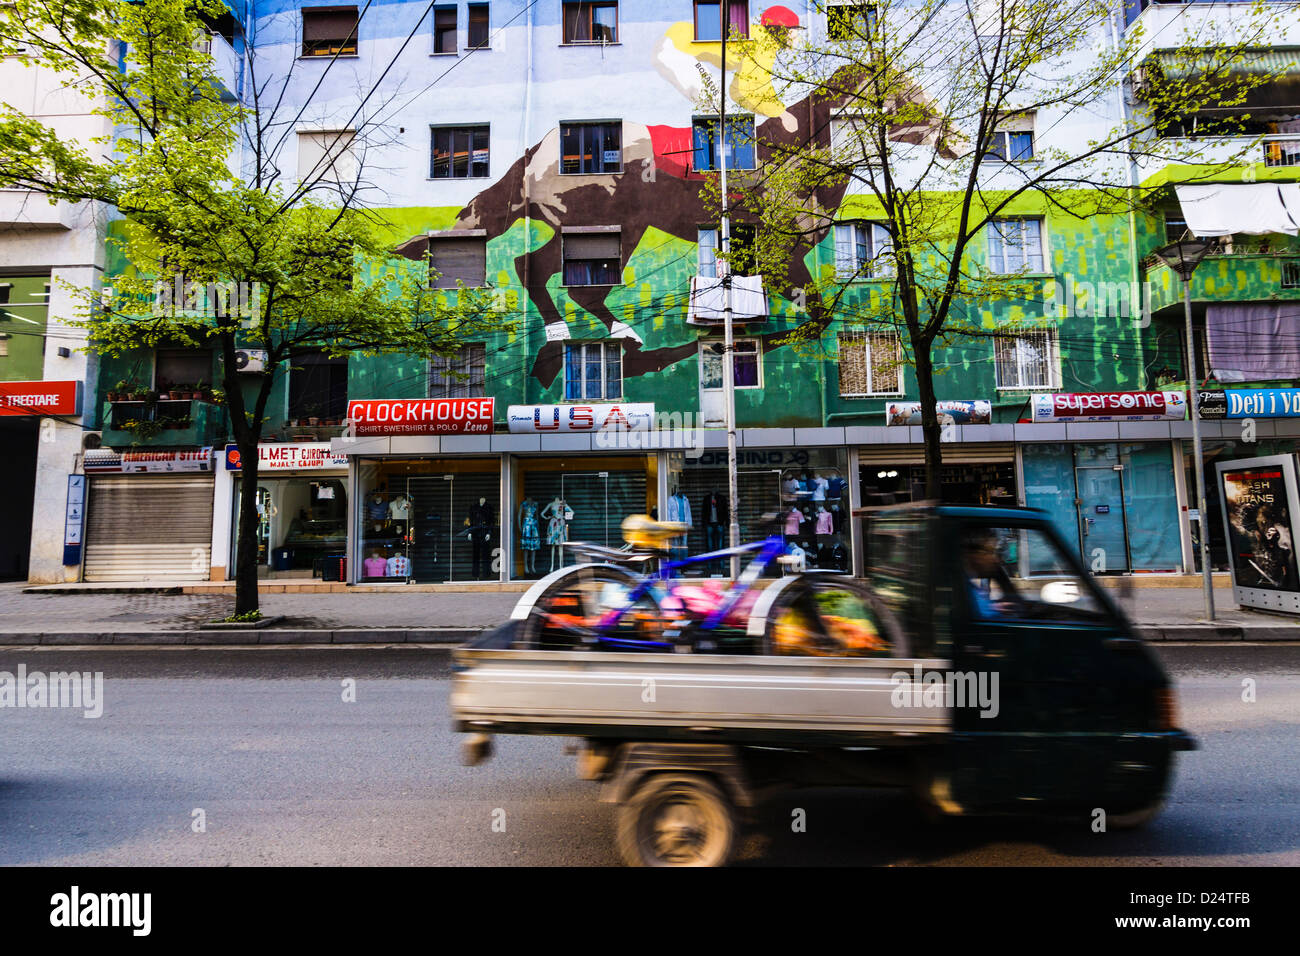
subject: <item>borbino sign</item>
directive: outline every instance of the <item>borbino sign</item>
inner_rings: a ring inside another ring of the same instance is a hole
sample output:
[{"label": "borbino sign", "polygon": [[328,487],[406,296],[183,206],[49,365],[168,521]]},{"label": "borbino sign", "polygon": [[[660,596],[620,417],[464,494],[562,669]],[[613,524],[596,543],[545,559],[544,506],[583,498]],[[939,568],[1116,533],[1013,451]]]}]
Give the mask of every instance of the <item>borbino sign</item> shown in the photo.
[{"label": "borbino sign", "polygon": [[489,434],[493,431],[494,398],[477,398],[360,400],[349,402],[348,417],[353,436],[403,435]]},{"label": "borbino sign", "polygon": [[1184,420],[1187,412],[1187,396],[1181,391],[1143,391],[1139,392],[1076,393],[1033,394],[1031,398],[1032,421],[1036,423],[1174,420]]}]

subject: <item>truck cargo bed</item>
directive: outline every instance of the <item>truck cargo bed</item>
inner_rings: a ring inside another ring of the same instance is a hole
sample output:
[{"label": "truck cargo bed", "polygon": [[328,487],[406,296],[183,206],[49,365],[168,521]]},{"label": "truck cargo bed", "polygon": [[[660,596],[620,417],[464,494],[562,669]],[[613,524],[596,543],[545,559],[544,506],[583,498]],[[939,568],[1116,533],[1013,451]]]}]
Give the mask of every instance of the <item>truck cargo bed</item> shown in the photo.
[{"label": "truck cargo bed", "polygon": [[874,745],[913,740],[918,735],[944,735],[950,727],[950,710],[940,707],[900,706],[895,699],[900,671],[910,681],[918,664],[922,672],[948,668],[944,660],[889,658],[853,659],[510,649],[514,624],[506,625],[454,651],[456,669],[450,705],[458,730],[613,738],[718,740],[806,744],[824,738],[842,745],[857,740]]}]

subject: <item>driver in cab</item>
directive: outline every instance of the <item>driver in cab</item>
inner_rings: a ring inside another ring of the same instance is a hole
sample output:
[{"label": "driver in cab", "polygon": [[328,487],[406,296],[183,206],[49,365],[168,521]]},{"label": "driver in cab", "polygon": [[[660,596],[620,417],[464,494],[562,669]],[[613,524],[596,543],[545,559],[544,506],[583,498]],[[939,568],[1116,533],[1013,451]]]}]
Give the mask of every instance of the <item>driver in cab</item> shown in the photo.
[{"label": "driver in cab", "polygon": [[962,541],[962,565],[968,583],[976,616],[983,619],[999,619],[1013,616],[1020,604],[1002,562],[999,536],[993,528],[968,528],[964,533]]}]

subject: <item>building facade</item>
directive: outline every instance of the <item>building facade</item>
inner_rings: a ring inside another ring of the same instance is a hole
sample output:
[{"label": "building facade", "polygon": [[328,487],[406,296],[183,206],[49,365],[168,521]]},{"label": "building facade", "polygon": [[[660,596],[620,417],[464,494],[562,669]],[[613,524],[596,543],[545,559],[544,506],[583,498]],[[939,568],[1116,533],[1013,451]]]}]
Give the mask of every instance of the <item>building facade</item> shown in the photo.
[{"label": "building facade", "polygon": [[[374,583],[535,579],[564,560],[561,539],[619,544],[622,518],[645,511],[693,525],[682,546],[696,551],[724,544],[728,514],[720,327],[690,322],[692,282],[717,276],[718,225],[700,194],[719,157],[719,123],[704,104],[705,76],[720,77],[721,29],[796,28],[815,41],[866,4],[732,4],[725,22],[718,2],[497,2],[423,5],[251,4],[214,36],[233,96],[242,96],[250,56],[260,76],[284,76],[292,126],[279,164],[285,177],[309,177],[327,165],[383,214],[398,254],[430,257],[442,288],[491,287],[511,328],[467,345],[456,358],[297,355],[275,391],[259,480],[260,554],[267,575]],[[1251,106],[1268,128],[1208,145],[1232,157],[1257,138],[1256,156],[1221,167],[1131,162],[1131,185],[1166,186],[1148,209],[1085,215],[1047,197],[1023,196],[973,254],[990,271],[1022,274],[1033,292],[987,304],[975,318],[988,334],[941,343],[934,354],[944,421],[944,499],[1044,507],[1097,573],[1193,571],[1196,561],[1181,282],[1150,254],[1188,227],[1177,185],[1291,185],[1300,180],[1300,19],[1262,46],[1260,64],[1279,75]],[[892,326],[858,321],[890,293],[892,276],[866,266],[883,248],[872,200],[847,188],[834,198],[838,224],[796,251],[787,288],[769,288],[737,332],[735,388],[742,535],[756,535],[761,514],[781,512],[786,535],[822,567],[861,568],[855,507],[917,499],[924,478],[916,383]],[[102,446],[37,477],[37,495],[53,512],[37,519],[31,580],[230,579],[240,465],[223,412],[205,390],[220,372],[214,354],[159,348],[87,365],[85,425],[102,433]],[[1199,268],[1191,287],[1200,361],[1193,388],[1296,385],[1300,346],[1300,252],[1293,229],[1258,232],[1246,221]],[[762,82],[764,63],[733,45],[726,80],[732,121],[763,139],[829,137],[840,118],[810,99],[782,98]],[[492,398],[495,426],[487,435],[349,434],[349,402]],[[1003,130],[1007,165],[1084,147],[1097,130],[1125,121],[1140,83],[1100,96],[1086,118],[1042,111]],[[1141,26],[1158,63],[1161,37],[1180,19],[1233,18],[1235,3],[1119,8],[1100,44]],[[1294,452],[1300,420],[1260,421],[1245,443],[1239,421],[1207,423],[1207,467],[1244,449]],[[85,552],[73,566],[51,536],[68,473],[87,477]],[[615,404],[680,426],[652,443],[591,428]],[[843,275],[849,285],[830,321],[808,315],[801,290],[814,276]],[[762,159],[741,135],[725,144],[734,169],[757,168]],[[374,125],[358,123],[361,96],[381,73]],[[1271,362],[1240,362],[1249,344],[1268,331]],[[1216,563],[1225,559],[1216,519],[1209,524]]]}]

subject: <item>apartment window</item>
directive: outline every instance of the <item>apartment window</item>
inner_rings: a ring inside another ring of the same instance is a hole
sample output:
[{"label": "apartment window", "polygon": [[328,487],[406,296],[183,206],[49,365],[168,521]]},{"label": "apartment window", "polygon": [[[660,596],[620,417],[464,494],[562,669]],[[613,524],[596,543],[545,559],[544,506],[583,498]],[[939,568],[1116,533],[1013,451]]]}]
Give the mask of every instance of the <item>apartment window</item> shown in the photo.
[{"label": "apartment window", "polygon": [[838,335],[840,393],[841,397],[863,397],[875,395],[899,395],[903,394],[902,369],[902,354],[899,336],[891,331],[875,332],[843,332]]},{"label": "apartment window", "polygon": [[621,134],[621,122],[603,123],[561,124],[561,174],[615,173],[622,171]]},{"label": "apartment window", "polygon": [[[737,35],[743,37],[749,37],[749,15],[747,0],[695,0],[694,8],[695,42],[721,42],[725,23],[728,36]],[[727,11],[724,17],[723,10],[725,5]]]},{"label": "apartment window", "polygon": [[879,278],[893,275],[893,264],[891,259],[892,243],[888,229],[881,223],[864,222],[836,223],[835,230],[835,260],[837,277],[842,280]]},{"label": "apartment window", "polygon": [[357,177],[358,169],[353,144],[356,132],[349,130],[298,132],[298,177],[300,181],[310,182],[322,180],[337,182],[352,182]]},{"label": "apartment window", "polygon": [[[752,223],[732,222],[731,227],[730,250],[731,274],[745,276],[754,274],[757,270],[756,252],[757,230]],[[719,272],[720,229],[702,226],[697,233],[698,251],[697,255],[698,275],[717,279]]]},{"label": "apartment window", "polygon": [[988,151],[983,158],[982,162],[1014,162],[1032,160],[1034,155],[1033,115],[1022,115],[1008,118],[999,123],[998,128],[994,133]]},{"label": "apartment window", "polygon": [[827,25],[827,34],[830,39],[836,41],[847,41],[867,38],[874,29],[876,17],[876,8],[874,4],[856,3],[834,3],[826,7]]},{"label": "apartment window", "polygon": [[1300,259],[1290,259],[1281,261],[1281,276],[1280,287],[1284,289],[1300,289]]},{"label": "apartment window", "polygon": [[486,345],[482,343],[465,344],[459,351],[449,356],[433,355],[430,362],[429,398],[476,398],[485,396]]},{"label": "apartment window", "polygon": [[332,357],[319,349],[306,349],[294,352],[290,360],[288,416],[291,420],[315,417],[327,420],[341,420],[347,416],[347,384],[348,362],[346,356]]},{"label": "apartment window", "polygon": [[453,7],[435,7],[433,12],[434,20],[434,44],[433,53],[438,54],[455,54],[457,50],[457,8]]},{"label": "apartment window", "polygon": [[618,4],[614,2],[565,2],[563,6],[563,43],[568,44],[601,43],[615,43],[618,38]]},{"label": "apartment window", "polygon": [[564,286],[603,285],[616,285],[621,283],[621,262],[620,233],[616,232],[589,234],[565,234],[562,238],[562,247],[564,271]]},{"label": "apartment window", "polygon": [[359,22],[357,6],[302,9],[302,57],[329,57],[337,55],[356,55]]},{"label": "apartment window", "polygon": [[719,230],[714,228],[699,228],[698,233],[698,275],[702,277],[716,278],[718,274],[717,267],[717,254],[719,239]]},{"label": "apartment window", "polygon": [[[728,159],[728,169],[754,169],[754,124],[752,116],[737,116],[726,119],[726,144]],[[693,122],[693,161],[695,171],[713,170],[719,168],[719,117],[696,117]]]},{"label": "apartment window", "polygon": [[843,113],[832,116],[830,123],[830,140],[833,153],[837,162],[851,162],[857,165],[863,165],[870,161],[871,130],[865,118],[859,114]]},{"label": "apartment window", "polygon": [[[761,351],[758,340],[748,339],[734,340],[734,388],[761,388]],[[707,391],[721,390],[724,385],[725,354],[723,342],[706,342],[701,344],[701,387]]]},{"label": "apartment window", "polygon": [[202,349],[159,349],[155,355],[155,365],[154,386],[159,392],[175,386],[185,385],[194,386],[200,381],[210,383],[213,379],[213,363],[211,350]]},{"label": "apartment window", "polygon": [[438,274],[430,279],[433,288],[456,289],[460,283],[469,288],[479,288],[486,285],[486,237],[456,236],[452,237],[434,237],[430,239],[430,268]]},{"label": "apartment window", "polygon": [[622,343],[615,341],[570,344],[565,346],[565,400],[570,401],[617,399],[622,398]]},{"label": "apartment window", "polygon": [[1056,338],[1054,330],[1035,330],[994,337],[996,388],[1002,389],[1059,388],[1056,357]]},{"label": "apartment window", "polygon": [[995,219],[990,222],[989,229],[988,262],[990,271],[997,274],[1013,274],[1021,272],[1040,273],[1044,271],[1044,258],[1041,219]]},{"label": "apartment window", "polygon": [[468,29],[467,44],[469,49],[479,49],[488,48],[490,44],[490,31],[489,4],[469,4],[468,9]]},{"label": "apartment window", "polygon": [[431,178],[485,178],[489,176],[489,126],[472,126],[468,127],[436,127],[432,129],[432,147]]}]

